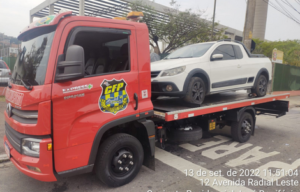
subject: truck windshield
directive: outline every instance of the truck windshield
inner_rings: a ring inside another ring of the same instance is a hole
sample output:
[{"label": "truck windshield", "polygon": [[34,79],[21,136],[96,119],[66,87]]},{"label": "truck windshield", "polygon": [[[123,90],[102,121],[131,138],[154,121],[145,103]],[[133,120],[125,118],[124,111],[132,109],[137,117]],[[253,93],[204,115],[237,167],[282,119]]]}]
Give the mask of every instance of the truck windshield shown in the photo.
[{"label": "truck windshield", "polygon": [[38,36],[26,41],[22,42],[19,52],[13,71],[11,81],[15,84],[23,85],[22,81],[30,85],[43,85],[44,83],[47,67],[49,56],[54,35],[55,31],[53,31]]},{"label": "truck windshield", "polygon": [[200,44],[195,44],[186,46],[176,50],[166,57],[165,59],[172,59],[187,58],[200,57],[204,55],[207,51],[213,44],[214,43],[202,43]]}]

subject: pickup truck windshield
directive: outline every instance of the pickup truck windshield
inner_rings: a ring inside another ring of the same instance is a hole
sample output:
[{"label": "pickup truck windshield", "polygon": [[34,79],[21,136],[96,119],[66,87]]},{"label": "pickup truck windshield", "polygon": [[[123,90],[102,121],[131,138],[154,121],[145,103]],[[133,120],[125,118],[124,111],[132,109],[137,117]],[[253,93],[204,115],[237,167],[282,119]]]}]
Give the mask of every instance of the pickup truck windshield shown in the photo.
[{"label": "pickup truck windshield", "polygon": [[53,31],[48,33],[40,35],[29,40],[22,42],[19,52],[13,71],[11,80],[13,84],[23,85],[22,81],[30,85],[43,85],[44,83],[47,67],[49,56],[54,35],[55,31]]},{"label": "pickup truck windshield", "polygon": [[200,57],[204,55],[207,51],[214,43],[202,43],[200,44],[195,44],[186,46],[179,49],[178,49],[166,57],[165,59],[172,59],[187,58]]}]

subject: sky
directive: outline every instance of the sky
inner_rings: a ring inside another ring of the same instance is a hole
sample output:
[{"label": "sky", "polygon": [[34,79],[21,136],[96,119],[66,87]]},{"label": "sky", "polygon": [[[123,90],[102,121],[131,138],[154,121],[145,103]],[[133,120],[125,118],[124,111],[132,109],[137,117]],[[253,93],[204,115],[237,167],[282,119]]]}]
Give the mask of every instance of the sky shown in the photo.
[{"label": "sky", "polygon": [[[43,2],[45,0],[0,0],[0,33],[4,33],[6,35],[16,37],[25,26],[29,24],[29,10]],[[265,38],[272,41],[279,40],[300,39],[300,25],[285,16],[273,8],[269,6],[266,33]],[[239,30],[243,31],[245,18],[246,6],[246,0],[217,0],[216,13],[216,21],[223,25]],[[214,0],[177,0],[177,3],[181,5],[180,9],[182,10],[191,8],[196,11],[199,10],[205,11],[205,17],[211,18],[213,14]],[[169,7],[170,0],[155,0],[155,2]],[[300,5],[294,2],[296,0],[287,0],[292,3],[299,13],[300,11]],[[296,12],[293,12],[296,17],[300,20],[300,14]],[[275,0],[270,0],[271,2],[275,2]]]}]

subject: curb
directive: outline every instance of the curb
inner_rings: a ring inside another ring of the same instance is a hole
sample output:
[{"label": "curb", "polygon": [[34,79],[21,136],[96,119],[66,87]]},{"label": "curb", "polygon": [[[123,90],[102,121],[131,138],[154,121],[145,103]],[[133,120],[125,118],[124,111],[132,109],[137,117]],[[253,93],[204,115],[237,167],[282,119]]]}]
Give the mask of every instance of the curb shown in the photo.
[{"label": "curb", "polygon": [[8,155],[5,154],[0,154],[0,163],[6,162],[11,160],[6,156]]}]

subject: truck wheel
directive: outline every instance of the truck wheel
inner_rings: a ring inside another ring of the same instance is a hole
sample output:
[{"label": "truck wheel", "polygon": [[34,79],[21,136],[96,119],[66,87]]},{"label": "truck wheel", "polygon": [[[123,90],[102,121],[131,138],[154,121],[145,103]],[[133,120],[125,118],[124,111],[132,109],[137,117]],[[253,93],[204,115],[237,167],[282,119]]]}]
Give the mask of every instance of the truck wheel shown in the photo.
[{"label": "truck wheel", "polygon": [[245,142],[249,140],[254,128],[254,123],[253,118],[251,114],[245,111],[241,117],[239,122],[233,122],[231,126],[231,133],[233,140],[241,143]]},{"label": "truck wheel", "polygon": [[128,183],[134,179],[138,173],[141,167],[143,162],[144,156],[143,148],[140,142],[134,137],[130,135],[122,133],[118,133],[108,138],[104,143],[100,145],[97,157],[95,171],[97,176],[102,182],[111,187],[116,187],[124,185]]},{"label": "truck wheel", "polygon": [[267,91],[268,83],[268,81],[266,77],[267,76],[261,75],[259,76],[254,88],[252,89],[252,93],[255,93],[258,97],[262,97],[266,95]]},{"label": "truck wheel", "polygon": [[172,129],[172,130],[167,132],[167,136],[170,141],[175,142],[187,142],[199,140],[201,139],[203,134],[202,132],[202,128],[197,126],[196,126],[192,128],[194,129],[192,130],[178,130]]},{"label": "truck wheel", "polygon": [[202,104],[204,100],[206,93],[206,87],[204,82],[201,78],[197,77],[192,77],[190,82],[189,83],[187,92],[185,97],[185,101],[186,101],[193,104]]}]

